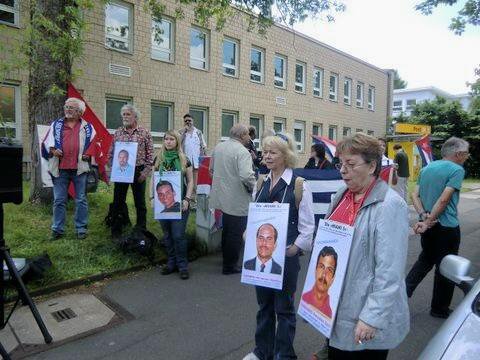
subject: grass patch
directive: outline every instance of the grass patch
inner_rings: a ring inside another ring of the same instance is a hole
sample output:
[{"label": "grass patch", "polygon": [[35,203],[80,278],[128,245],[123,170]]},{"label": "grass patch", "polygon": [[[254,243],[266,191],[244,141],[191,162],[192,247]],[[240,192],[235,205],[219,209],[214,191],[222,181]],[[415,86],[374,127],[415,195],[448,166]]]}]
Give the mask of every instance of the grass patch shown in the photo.
[{"label": "grass patch", "polygon": [[[67,207],[65,237],[55,241],[50,240],[52,215],[52,206],[38,205],[28,202],[29,184],[24,183],[24,201],[21,205],[4,204],[5,222],[5,239],[13,257],[29,258],[48,253],[53,264],[52,268],[46,272],[43,279],[29,284],[30,289],[35,290],[67,281],[80,279],[88,276],[102,273],[128,269],[138,265],[149,265],[148,260],[137,254],[125,254],[111,241],[109,229],[105,226],[103,222],[113,198],[113,187],[100,182],[97,192],[88,194],[89,214],[88,237],[83,240],[77,240],[73,223],[74,209],[74,201],[70,200]],[[187,228],[187,234],[191,256],[198,256],[202,249],[195,241],[195,212],[190,213]],[[161,240],[162,234],[161,228],[157,221],[153,219],[153,212],[147,201],[147,228]],[[131,191],[128,192],[127,201],[131,220],[134,225],[136,214]],[[162,260],[166,258],[164,250],[157,244],[155,251],[156,255],[155,260]]]}]

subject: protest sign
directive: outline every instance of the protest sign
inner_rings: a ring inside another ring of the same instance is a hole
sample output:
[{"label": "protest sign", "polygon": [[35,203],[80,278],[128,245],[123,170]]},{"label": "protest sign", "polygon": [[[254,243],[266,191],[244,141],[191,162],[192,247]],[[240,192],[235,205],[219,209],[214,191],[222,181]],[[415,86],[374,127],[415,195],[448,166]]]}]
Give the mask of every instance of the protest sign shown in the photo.
[{"label": "protest sign", "polygon": [[181,209],[182,205],[182,184],[181,182],[182,176],[180,171],[163,171],[163,172],[154,172],[154,218],[161,220],[177,220],[182,218],[182,213]]},{"label": "protest sign", "polygon": [[114,152],[112,162],[111,179],[110,177],[111,182],[128,183],[133,183],[134,179],[135,169],[137,154],[138,142],[123,142],[117,141],[114,145]]}]

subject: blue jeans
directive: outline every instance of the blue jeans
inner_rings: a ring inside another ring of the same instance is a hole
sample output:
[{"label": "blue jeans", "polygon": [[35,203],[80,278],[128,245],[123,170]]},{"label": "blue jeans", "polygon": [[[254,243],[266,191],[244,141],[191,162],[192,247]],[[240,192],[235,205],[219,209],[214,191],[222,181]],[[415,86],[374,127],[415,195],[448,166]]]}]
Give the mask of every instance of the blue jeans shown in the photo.
[{"label": "blue jeans", "polygon": [[53,191],[54,195],[53,210],[53,223],[51,229],[56,232],[62,234],[64,233],[66,210],[66,206],[68,198],[68,187],[71,180],[74,185],[76,195],[75,198],[75,214],[74,221],[77,234],[83,234],[87,232],[88,212],[88,207],[86,195],[87,172],[77,176],[77,170],[65,170],[59,169],[59,177],[52,177],[53,181]]},{"label": "blue jeans", "polygon": [[160,220],[159,222],[162,228],[164,236],[164,241],[167,251],[167,267],[170,269],[177,267],[179,271],[186,270],[188,269],[188,255],[187,257],[188,244],[185,235],[186,226],[189,214],[189,210],[182,212],[182,219],[176,220]]}]

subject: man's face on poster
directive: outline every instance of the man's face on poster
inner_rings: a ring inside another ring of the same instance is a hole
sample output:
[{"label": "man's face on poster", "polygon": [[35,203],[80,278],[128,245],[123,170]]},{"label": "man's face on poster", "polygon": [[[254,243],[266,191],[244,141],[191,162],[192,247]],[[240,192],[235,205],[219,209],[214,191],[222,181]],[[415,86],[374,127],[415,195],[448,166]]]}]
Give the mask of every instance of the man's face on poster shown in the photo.
[{"label": "man's face on poster", "polygon": [[118,161],[120,166],[122,167],[126,167],[128,163],[129,153],[126,151],[123,150],[119,152],[118,157]]},{"label": "man's face on poster", "polygon": [[262,262],[266,262],[273,257],[271,256],[275,250],[276,246],[276,232],[272,225],[262,225],[257,232],[256,242],[257,250],[257,254]]},{"label": "man's face on poster", "polygon": [[165,208],[169,208],[174,205],[175,201],[175,193],[170,185],[161,185],[157,190],[157,192],[158,198],[160,202]]},{"label": "man's face on poster", "polygon": [[315,286],[316,292],[321,293],[327,293],[334,280],[336,267],[336,261],[333,255],[327,255],[325,256],[320,256],[317,265],[315,275]]}]

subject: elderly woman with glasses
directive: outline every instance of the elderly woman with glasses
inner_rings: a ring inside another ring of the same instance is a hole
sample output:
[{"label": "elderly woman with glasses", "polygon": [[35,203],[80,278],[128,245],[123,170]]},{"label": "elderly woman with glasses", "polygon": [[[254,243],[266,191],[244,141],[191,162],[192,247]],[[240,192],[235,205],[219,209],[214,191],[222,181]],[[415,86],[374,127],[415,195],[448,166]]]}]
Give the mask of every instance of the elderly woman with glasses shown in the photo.
[{"label": "elderly woman with glasses", "polygon": [[287,244],[282,291],[278,290],[256,286],[256,294],[259,307],[257,314],[257,325],[255,335],[255,350],[246,356],[243,360],[292,359],[297,359],[293,346],[296,327],[296,320],[294,304],[294,295],[296,290],[298,274],[300,269],[299,256],[299,249],[310,251],[314,229],[314,217],[311,191],[303,179],[294,175],[293,170],[296,161],[295,144],[290,135],[279,134],[263,138],[263,160],[269,172],[264,179],[260,178],[253,191],[253,201],[261,203],[290,203],[287,236]]},{"label": "elderly woman with glasses", "polygon": [[377,139],[358,132],[352,137],[345,138],[337,146],[339,161],[336,165],[340,172],[346,186],[337,192],[333,199],[326,217],[331,220],[354,226],[354,231],[349,260],[343,286],[343,291],[339,300],[336,316],[328,346],[329,359],[386,359],[389,349],[394,348],[402,342],[409,330],[409,316],[404,277],[408,239],[408,214],[406,202],[379,177],[381,168],[382,150]]}]

